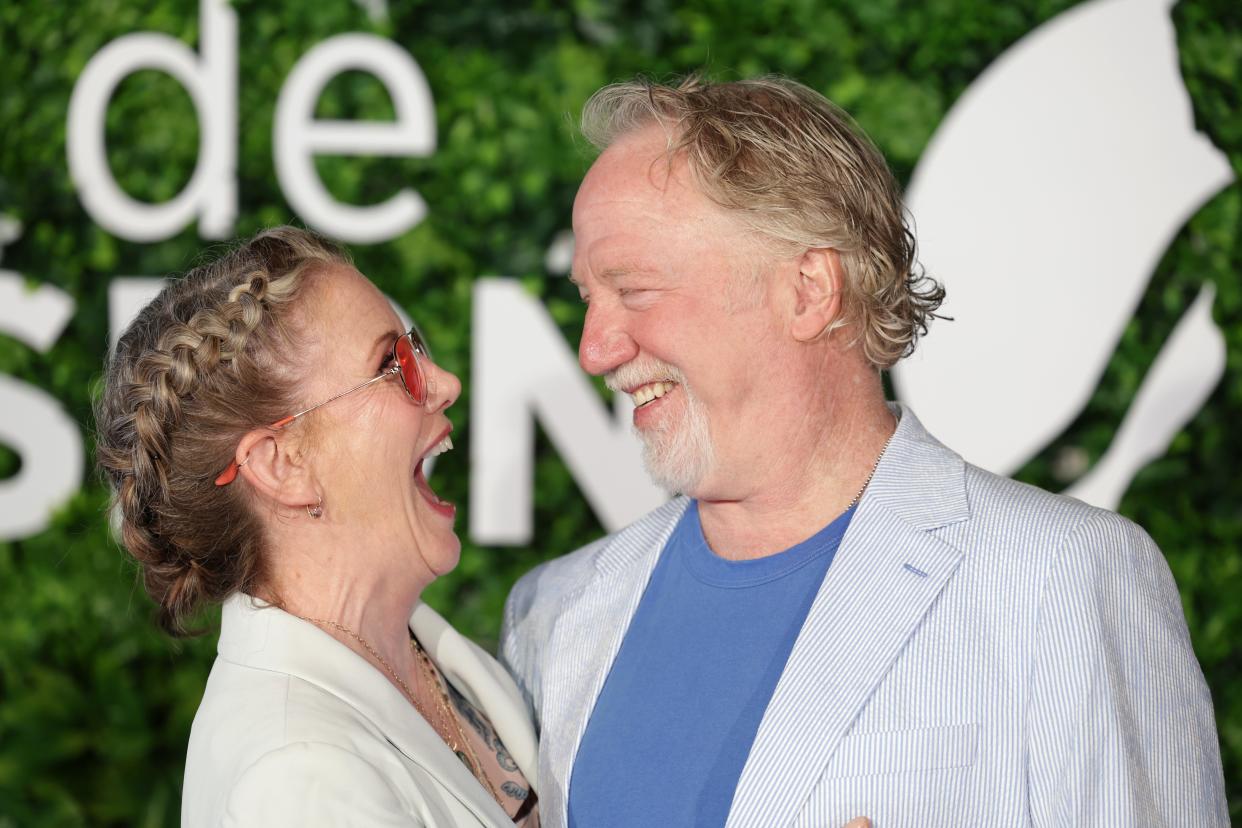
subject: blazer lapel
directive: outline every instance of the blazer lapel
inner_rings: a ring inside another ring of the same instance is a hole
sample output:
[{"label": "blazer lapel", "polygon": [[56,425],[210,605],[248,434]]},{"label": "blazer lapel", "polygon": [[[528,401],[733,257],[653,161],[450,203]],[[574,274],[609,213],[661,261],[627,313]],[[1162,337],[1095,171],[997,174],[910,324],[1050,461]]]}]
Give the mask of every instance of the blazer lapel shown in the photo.
[{"label": "blazer lapel", "polygon": [[560,613],[553,627],[545,652],[556,654],[547,665],[540,708],[542,759],[540,781],[541,807],[561,816],[547,819],[550,824],[568,824],[567,807],[571,768],[588,720],[660,553],[689,502],[679,497],[619,533],[598,554],[593,575],[586,583],[566,597],[564,611]]},{"label": "blazer lapel", "polygon": [[221,656],[241,664],[287,673],[322,688],[355,708],[409,761],[423,768],[484,825],[511,826],[513,822],[396,687],[368,662],[316,626],[250,597],[238,594],[226,601],[219,650]]},{"label": "blazer lapel", "polygon": [[929,530],[969,518],[962,460],[928,436],[911,412],[903,409],[899,427],[865,494],[809,612],[765,714],[735,792],[727,828],[790,825],[846,733],[956,569],[963,553],[937,539]]}]

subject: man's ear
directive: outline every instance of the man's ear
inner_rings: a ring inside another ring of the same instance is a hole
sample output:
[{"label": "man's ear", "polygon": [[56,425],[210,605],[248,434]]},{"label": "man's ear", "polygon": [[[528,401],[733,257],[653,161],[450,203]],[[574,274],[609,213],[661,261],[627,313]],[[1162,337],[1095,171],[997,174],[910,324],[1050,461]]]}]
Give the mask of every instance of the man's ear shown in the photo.
[{"label": "man's ear", "polygon": [[295,451],[295,442],[270,429],[256,429],[244,435],[236,450],[240,465],[240,475],[254,488],[261,498],[291,508],[298,508],[319,503],[322,499],[316,483]]},{"label": "man's ear", "polygon": [[809,342],[820,336],[841,313],[841,299],[844,282],[844,269],[838,252],[832,248],[811,248],[801,256],[795,276],[794,293],[795,299],[791,324],[791,332],[798,341]]}]

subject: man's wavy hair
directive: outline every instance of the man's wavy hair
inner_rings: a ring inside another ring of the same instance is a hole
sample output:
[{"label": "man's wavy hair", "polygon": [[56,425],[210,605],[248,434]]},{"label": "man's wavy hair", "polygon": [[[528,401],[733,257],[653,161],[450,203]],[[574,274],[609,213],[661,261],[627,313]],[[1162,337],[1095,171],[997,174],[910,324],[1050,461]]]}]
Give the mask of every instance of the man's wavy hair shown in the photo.
[{"label": "man's wavy hair", "polygon": [[847,275],[842,315],[824,332],[855,323],[864,355],[876,369],[886,369],[913,350],[943,300],[945,290],[916,263],[916,243],[906,219],[899,188],[882,155],[847,113],[813,90],[787,78],[773,77],[714,84],[692,75],[675,85],[662,85],[642,78],[601,88],[585,104],[581,126],[584,136],[601,151],[627,133],[658,123],[669,131],[669,159],[684,155],[703,195],[739,216],[746,226],[790,254],[812,248],[834,248],[840,253]]}]

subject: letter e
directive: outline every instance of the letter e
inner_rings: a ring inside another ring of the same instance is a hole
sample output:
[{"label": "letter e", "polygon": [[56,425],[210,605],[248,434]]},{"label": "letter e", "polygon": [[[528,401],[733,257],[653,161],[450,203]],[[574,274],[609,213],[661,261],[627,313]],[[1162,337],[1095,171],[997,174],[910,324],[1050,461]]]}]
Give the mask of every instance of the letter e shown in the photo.
[{"label": "letter e", "polygon": [[[426,204],[414,190],[405,187],[381,204],[361,207],[337,202],[320,180],[313,164],[315,153],[359,155],[429,156],[435,149],[434,107],[430,89],[420,67],[406,51],[389,40],[377,36],[353,33],[336,36],[311,49],[294,67],[282,89],[276,107],[273,142],[274,162],[280,184],[288,201],[306,222],[320,231],[350,243],[380,243],[396,237],[416,225],[426,214]],[[383,83],[392,99],[396,115],[396,122],[315,121],[313,112],[324,86],[337,74],[350,69],[369,71]]]}]

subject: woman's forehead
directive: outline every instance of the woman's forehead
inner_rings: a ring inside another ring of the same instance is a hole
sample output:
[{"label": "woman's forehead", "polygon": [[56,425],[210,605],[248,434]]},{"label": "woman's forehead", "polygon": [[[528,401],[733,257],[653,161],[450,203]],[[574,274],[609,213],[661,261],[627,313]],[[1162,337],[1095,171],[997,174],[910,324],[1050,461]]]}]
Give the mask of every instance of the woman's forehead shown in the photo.
[{"label": "woman's forehead", "polygon": [[317,301],[319,315],[329,318],[344,315],[343,323],[350,324],[349,315],[354,314],[380,318],[387,322],[396,318],[395,313],[381,292],[368,278],[353,267],[338,266],[321,275]]},{"label": "woman's forehead", "polygon": [[[321,344],[352,353],[364,349],[368,357],[377,336],[391,331],[400,332],[401,323],[390,303],[372,282],[354,268],[340,267],[321,275],[320,283],[311,303],[311,312],[320,335]],[[348,348],[336,348],[347,344]]]}]

